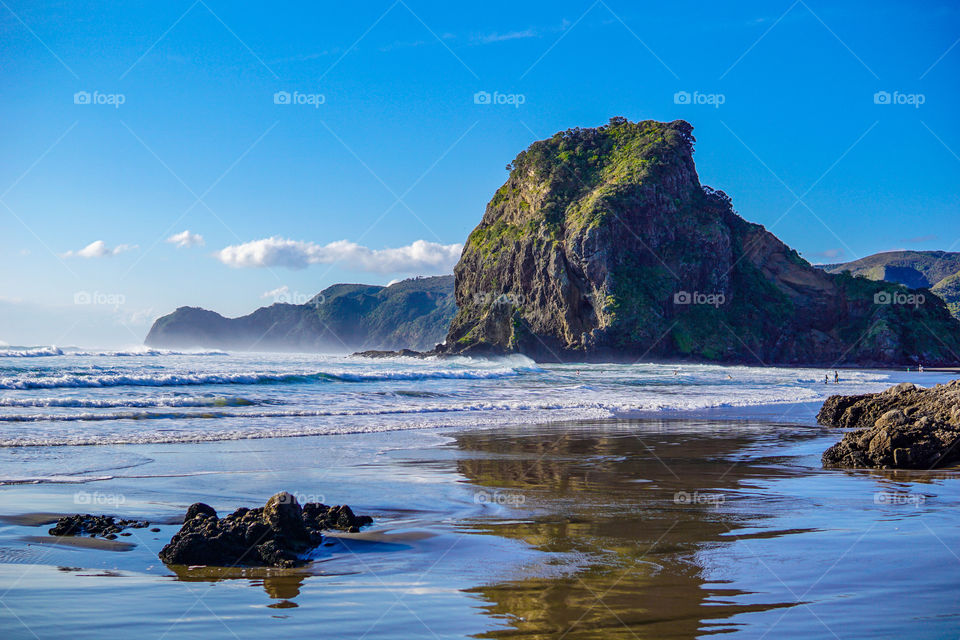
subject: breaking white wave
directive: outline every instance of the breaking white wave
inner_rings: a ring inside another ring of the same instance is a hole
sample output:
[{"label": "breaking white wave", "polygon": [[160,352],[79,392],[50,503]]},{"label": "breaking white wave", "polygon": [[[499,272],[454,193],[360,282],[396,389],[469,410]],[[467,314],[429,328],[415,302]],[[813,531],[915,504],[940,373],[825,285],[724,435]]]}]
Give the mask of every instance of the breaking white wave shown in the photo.
[{"label": "breaking white wave", "polygon": [[706,410],[723,407],[753,407],[819,401],[834,393],[861,393],[880,390],[898,380],[891,371],[843,371],[840,385],[824,385],[825,370],[805,369],[644,364],[628,365],[537,365],[522,356],[493,361],[392,358],[379,360],[300,354],[234,354],[196,359],[188,355],[145,359],[90,351],[88,357],[34,361],[0,360],[0,447],[186,442],[370,432],[420,428],[496,426],[627,417],[642,414]]},{"label": "breaking white wave", "polygon": [[67,348],[62,349],[55,346],[33,346],[35,347],[12,348],[0,348],[0,357],[22,358],[29,357],[73,356],[78,357],[148,357],[171,356],[225,356],[230,354],[223,351],[178,351],[148,348],[112,351],[90,351]]},{"label": "breaking white wave", "polygon": [[0,389],[16,390],[66,388],[85,388],[131,386],[163,387],[176,386],[286,384],[299,384],[317,382],[360,382],[411,381],[437,379],[488,379],[515,376],[522,372],[512,369],[490,370],[391,371],[381,372],[309,372],[284,374],[270,373],[212,373],[110,374],[71,373],[49,376],[26,374],[0,378]]},{"label": "breaking white wave", "polygon": [[31,347],[19,349],[15,348],[0,348],[0,357],[32,357],[55,356],[63,355],[63,351],[56,347],[51,346],[49,347]]},{"label": "breaking white wave", "polygon": [[[37,408],[41,407],[84,408],[120,408],[181,407],[233,407],[259,405],[265,402],[240,397],[218,396],[202,396],[200,397],[168,397],[142,398],[107,398],[103,399],[50,397],[22,398],[0,397],[0,407]],[[5,420],[4,416],[0,413],[0,421]]]}]

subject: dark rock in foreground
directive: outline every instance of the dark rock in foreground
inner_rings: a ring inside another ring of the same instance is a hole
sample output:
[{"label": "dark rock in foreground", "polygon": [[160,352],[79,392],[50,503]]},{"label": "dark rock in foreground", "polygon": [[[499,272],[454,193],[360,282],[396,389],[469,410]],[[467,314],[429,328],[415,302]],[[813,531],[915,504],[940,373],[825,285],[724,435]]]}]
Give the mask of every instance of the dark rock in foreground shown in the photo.
[{"label": "dark rock in foreground", "polygon": [[960,461],[960,379],[925,390],[908,383],[899,384],[881,393],[855,396],[831,396],[824,404],[817,416],[818,422],[824,425],[855,429],[823,454],[822,460],[824,467],[855,467],[929,469]]},{"label": "dark rock in foreground", "polygon": [[317,503],[307,503],[301,507],[294,496],[285,491],[271,497],[263,508],[240,508],[227,517],[219,518],[213,508],[201,502],[188,507],[183,527],[159,553],[160,558],[165,564],[223,566],[262,566],[292,567],[306,563],[300,555],[322,543],[322,531],[333,529],[355,532],[361,527],[372,523],[370,516],[356,516],[348,506],[328,506]]},{"label": "dark rock in foreground", "polygon": [[55,526],[49,529],[48,534],[59,537],[88,535],[93,537],[100,536],[110,539],[114,539],[126,528],[146,528],[151,524],[146,521],[116,519],[111,516],[97,516],[89,514],[78,514],[59,518]]}]

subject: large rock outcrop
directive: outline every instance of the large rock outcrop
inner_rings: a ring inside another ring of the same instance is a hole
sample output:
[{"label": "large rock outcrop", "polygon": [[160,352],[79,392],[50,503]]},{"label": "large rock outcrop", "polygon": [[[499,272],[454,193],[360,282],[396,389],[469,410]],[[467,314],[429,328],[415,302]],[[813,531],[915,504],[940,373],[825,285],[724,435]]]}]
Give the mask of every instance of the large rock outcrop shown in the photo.
[{"label": "large rock outcrop", "polygon": [[822,461],[825,467],[857,467],[931,469],[960,461],[960,379],[928,389],[922,389],[910,383],[902,383],[880,393],[852,396],[833,396],[827,399],[817,417],[819,423],[827,426],[857,429],[844,435],[843,439],[823,454]]},{"label": "large rock outcrop", "polygon": [[509,167],[511,175],[489,203],[479,226],[471,233],[455,271],[457,311],[441,353],[484,354],[523,353],[540,360],[633,360],[639,357],[777,364],[830,364],[954,363],[960,350],[960,326],[937,297],[927,295],[920,305],[905,287],[844,274],[832,275],[812,266],[760,225],[748,223],[734,212],[728,195],[700,184],[693,160],[693,129],[687,122],[631,122],[617,117],[600,128],[567,130],[531,145]]},{"label": "large rock outcrop", "polygon": [[212,311],[194,307],[183,307],[156,320],[145,340],[148,346],[166,348],[209,348],[239,350],[347,352],[360,349],[427,349],[443,339],[455,310],[452,276],[437,276],[404,280],[389,286],[339,284],[327,288],[303,304],[277,303],[242,317],[228,318]]}]

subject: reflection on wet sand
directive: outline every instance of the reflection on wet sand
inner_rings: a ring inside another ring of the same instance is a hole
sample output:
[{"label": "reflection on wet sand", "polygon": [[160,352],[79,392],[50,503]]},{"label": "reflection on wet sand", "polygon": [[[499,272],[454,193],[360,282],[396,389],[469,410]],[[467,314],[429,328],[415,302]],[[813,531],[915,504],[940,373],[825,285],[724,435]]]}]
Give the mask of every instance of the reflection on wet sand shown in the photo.
[{"label": "reflection on wet sand", "polygon": [[[417,540],[419,536],[385,531],[369,531],[355,534],[328,535],[321,551],[314,551],[314,562],[305,566],[289,569],[270,567],[253,567],[241,566],[227,567],[166,565],[177,580],[187,582],[201,582],[212,583],[235,580],[245,580],[253,587],[262,587],[271,602],[267,607],[278,609],[299,607],[296,601],[307,578],[345,576],[358,574],[356,567],[366,568],[361,558],[365,554],[387,554],[411,551],[410,543]],[[331,570],[328,562],[339,557],[340,561],[351,558],[357,559],[354,569],[345,569],[341,563]]]},{"label": "reflection on wet sand", "polygon": [[250,585],[262,587],[270,599],[278,601],[267,605],[271,608],[296,608],[295,598],[300,595],[300,590],[306,578],[317,573],[298,569],[281,569],[257,567],[191,567],[171,565],[167,567],[174,572],[177,580],[188,582],[216,582],[240,579],[248,580]]},{"label": "reflection on wet sand", "polygon": [[698,558],[698,551],[729,542],[730,530],[741,526],[743,517],[726,508],[739,497],[740,483],[746,478],[784,476],[792,472],[760,459],[737,462],[733,457],[751,447],[762,446],[764,436],[757,430],[732,428],[727,432],[678,433],[674,423],[664,422],[654,429],[641,432],[615,424],[602,431],[571,428],[532,435],[510,430],[457,434],[456,445],[464,456],[458,463],[459,471],[484,491],[482,501],[496,507],[515,504],[520,518],[499,522],[484,518],[475,523],[476,528],[523,541],[543,551],[565,554],[557,561],[576,568],[558,576],[525,577],[471,590],[487,601],[487,611],[508,623],[505,628],[479,636],[491,638],[688,638],[737,628],[724,620],[736,614],[793,605],[784,602],[734,603],[731,598],[745,593],[708,580]]}]

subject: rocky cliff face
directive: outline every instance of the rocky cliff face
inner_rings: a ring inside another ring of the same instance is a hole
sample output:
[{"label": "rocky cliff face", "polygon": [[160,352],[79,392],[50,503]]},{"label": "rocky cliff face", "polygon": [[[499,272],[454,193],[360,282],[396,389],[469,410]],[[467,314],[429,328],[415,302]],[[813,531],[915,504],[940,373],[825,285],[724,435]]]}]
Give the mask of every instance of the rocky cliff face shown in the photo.
[{"label": "rocky cliff face", "polygon": [[170,348],[217,348],[239,350],[318,351],[335,353],[366,349],[427,349],[441,340],[455,311],[452,275],[405,280],[387,287],[343,284],[331,286],[303,305],[276,303],[239,318],[226,318],[215,312],[193,307],[182,307],[155,322],[145,340],[148,346]]},{"label": "rocky cliff face", "polygon": [[892,364],[922,360],[925,364],[955,362],[960,351],[960,326],[936,297],[928,296],[920,304],[905,287],[816,269],[759,225],[746,222],[735,213],[726,194],[700,185],[694,164],[692,127],[686,122],[630,122],[617,117],[604,127],[564,131],[530,146],[511,163],[509,180],[495,193],[478,227],[471,233],[455,271],[456,312],[443,353],[524,353],[542,360],[669,358],[755,363]]}]

